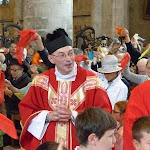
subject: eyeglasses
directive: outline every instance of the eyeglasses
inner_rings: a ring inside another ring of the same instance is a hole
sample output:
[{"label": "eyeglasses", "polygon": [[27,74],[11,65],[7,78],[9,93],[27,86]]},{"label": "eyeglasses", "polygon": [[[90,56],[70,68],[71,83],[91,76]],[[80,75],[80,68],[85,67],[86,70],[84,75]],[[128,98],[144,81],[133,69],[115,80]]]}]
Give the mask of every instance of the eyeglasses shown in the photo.
[{"label": "eyeglasses", "polygon": [[74,57],[74,53],[75,52],[71,51],[66,55],[67,54],[63,53],[62,52],[57,55],[52,54],[52,56],[58,57],[60,59],[65,59],[67,56],[71,58],[72,57]]},{"label": "eyeglasses", "polygon": [[122,112],[118,112],[114,110],[113,109],[113,113],[117,113],[118,114]]},{"label": "eyeglasses", "polygon": [[11,72],[17,72],[19,69],[20,71],[19,67],[18,69],[10,69]]}]

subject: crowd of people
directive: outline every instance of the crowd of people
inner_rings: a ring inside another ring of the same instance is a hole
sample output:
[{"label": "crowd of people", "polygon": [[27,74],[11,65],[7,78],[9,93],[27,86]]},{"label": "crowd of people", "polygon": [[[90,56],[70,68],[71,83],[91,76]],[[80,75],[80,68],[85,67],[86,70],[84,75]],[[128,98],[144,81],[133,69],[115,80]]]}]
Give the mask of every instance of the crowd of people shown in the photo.
[{"label": "crowd of people", "polygon": [[[72,41],[64,29],[59,28],[52,33],[48,33],[44,42],[36,32],[36,37],[33,42],[24,47],[23,52],[22,64],[19,62],[16,51],[18,45],[12,40],[9,49],[0,48],[0,70],[5,73],[4,102],[0,105],[6,107],[0,107],[2,113],[10,119],[12,115],[21,115],[21,122],[15,122],[16,129],[22,129],[22,133],[18,142],[26,150],[47,150],[56,149],[61,150],[65,149],[72,150],[96,150],[100,149],[105,150],[149,150],[150,146],[149,142],[150,138],[149,99],[148,95],[150,84],[149,78],[150,74],[150,69],[149,48],[149,44],[145,45],[145,40],[136,33],[131,39],[127,29],[123,27],[117,38],[114,38],[112,43],[108,46],[107,43],[95,47],[89,40],[87,43],[87,48],[82,50],[77,48],[73,48]],[[10,137],[0,130],[0,148],[10,144]]]}]

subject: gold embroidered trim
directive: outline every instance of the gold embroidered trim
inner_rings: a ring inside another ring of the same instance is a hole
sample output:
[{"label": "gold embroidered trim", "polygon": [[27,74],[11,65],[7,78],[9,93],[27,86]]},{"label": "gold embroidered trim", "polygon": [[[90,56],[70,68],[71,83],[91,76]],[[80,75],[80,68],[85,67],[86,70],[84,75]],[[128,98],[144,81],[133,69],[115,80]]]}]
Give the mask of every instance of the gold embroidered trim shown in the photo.
[{"label": "gold embroidered trim", "polygon": [[49,77],[45,75],[39,75],[35,77],[32,82],[31,86],[38,86],[44,89],[44,90],[48,90],[48,85],[49,87],[48,83],[49,85]]}]

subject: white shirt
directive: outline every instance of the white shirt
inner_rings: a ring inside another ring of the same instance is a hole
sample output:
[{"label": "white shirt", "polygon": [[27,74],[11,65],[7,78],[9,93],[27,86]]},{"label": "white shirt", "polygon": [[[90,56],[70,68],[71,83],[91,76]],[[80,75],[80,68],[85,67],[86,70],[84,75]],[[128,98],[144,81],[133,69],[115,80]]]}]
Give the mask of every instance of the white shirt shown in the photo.
[{"label": "white shirt", "polygon": [[99,78],[101,78],[102,82],[103,80],[104,86],[109,97],[110,101],[112,105],[112,109],[114,109],[114,104],[119,101],[126,100],[127,100],[128,93],[128,89],[127,87],[121,79],[121,74],[117,75],[119,76],[111,82],[107,82],[109,81],[105,78],[104,74],[99,73],[98,76],[99,74]]}]

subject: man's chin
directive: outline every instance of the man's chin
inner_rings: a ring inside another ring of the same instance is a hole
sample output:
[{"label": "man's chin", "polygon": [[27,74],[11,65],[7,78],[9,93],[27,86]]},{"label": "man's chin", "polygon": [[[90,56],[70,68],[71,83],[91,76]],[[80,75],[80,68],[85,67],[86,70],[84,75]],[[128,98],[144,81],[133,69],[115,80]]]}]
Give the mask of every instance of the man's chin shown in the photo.
[{"label": "man's chin", "polygon": [[73,70],[74,66],[74,64],[69,64],[71,65],[66,65],[66,68],[69,69]]},{"label": "man's chin", "polygon": [[71,71],[72,73],[73,68],[71,65],[69,68],[69,66],[65,68],[65,71],[69,74]]},{"label": "man's chin", "polygon": [[67,72],[69,73],[72,72],[73,68],[71,67],[69,68],[67,68],[66,71]]}]

